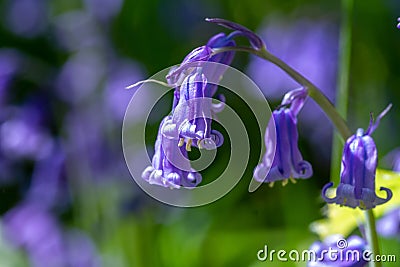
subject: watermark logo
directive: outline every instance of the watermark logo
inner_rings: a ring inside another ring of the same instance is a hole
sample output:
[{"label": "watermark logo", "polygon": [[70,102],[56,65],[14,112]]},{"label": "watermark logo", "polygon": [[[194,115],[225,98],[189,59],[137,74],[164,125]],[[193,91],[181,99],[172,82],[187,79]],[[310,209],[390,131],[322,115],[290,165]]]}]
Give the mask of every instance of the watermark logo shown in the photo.
[{"label": "watermark logo", "polygon": [[[148,79],[160,82],[144,83],[136,89],[125,114],[122,131],[123,151],[126,163],[131,174],[136,183],[150,196],[166,204],[181,207],[192,207],[205,205],[219,199],[231,191],[243,176],[249,164],[251,135],[258,132],[260,140],[264,140],[264,133],[272,113],[268,103],[262,92],[250,78],[239,70],[223,64],[212,62],[205,62],[195,68],[201,68],[201,72],[206,75],[208,83],[219,85],[221,90],[234,96],[250,109],[253,117],[244,117],[240,110],[235,110],[234,105],[230,106],[229,101],[224,104],[224,108],[215,114],[201,114],[202,118],[210,119],[224,129],[224,144],[229,144],[229,154],[220,155],[218,148],[210,146],[211,150],[199,149],[200,157],[190,162],[190,167],[199,172],[211,167],[216,158],[223,157],[227,163],[221,173],[214,177],[207,177],[208,183],[202,183],[194,188],[181,187],[177,190],[150,184],[142,178],[142,173],[147,167],[152,165],[151,158],[151,151],[154,151],[154,147],[147,147],[150,143],[146,144],[146,126],[149,119],[154,118],[155,113],[160,120],[168,114],[168,110],[159,111],[160,105],[156,105],[164,99],[166,94],[171,93],[176,88],[169,88],[162,85],[171,68],[165,69]],[[262,184],[251,178],[249,182],[249,193],[254,191]],[[217,68],[225,70],[222,80],[214,81],[218,78],[212,76]],[[216,105],[222,104],[216,99],[197,99],[193,106],[202,105],[201,101],[211,101]],[[251,120],[257,126],[252,128],[250,134],[245,124],[246,120]],[[138,122],[136,115],[139,108],[145,115],[143,120]],[[257,151],[251,151],[252,155],[257,155],[260,163],[263,152],[261,148]],[[272,142],[267,149],[274,154],[276,143]],[[188,119],[192,120],[201,115],[195,113]],[[270,139],[275,140],[275,135]],[[149,101],[149,91],[151,96]],[[148,101],[143,101],[146,97]],[[180,109],[179,105],[175,109]],[[153,145],[156,140],[152,140]]]},{"label": "watermark logo", "polygon": [[296,262],[308,262],[312,266],[319,266],[318,263],[322,262],[326,263],[355,262],[396,262],[396,255],[376,255],[372,253],[372,251],[367,249],[351,248],[346,239],[339,239],[336,243],[336,247],[331,246],[327,248],[321,249],[295,250],[297,249],[287,250],[283,249],[277,250],[273,249],[269,249],[268,245],[264,245],[264,247],[257,252],[256,256],[259,261],[271,261],[269,262],[278,261],[285,262],[289,261]]}]

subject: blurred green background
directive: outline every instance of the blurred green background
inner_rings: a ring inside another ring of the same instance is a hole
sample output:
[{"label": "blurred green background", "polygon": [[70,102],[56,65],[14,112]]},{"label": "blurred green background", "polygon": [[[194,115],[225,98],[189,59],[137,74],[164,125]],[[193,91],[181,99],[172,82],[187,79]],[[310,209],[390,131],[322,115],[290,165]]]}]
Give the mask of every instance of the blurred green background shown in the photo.
[{"label": "blurred green background", "polygon": [[[161,203],[144,194],[130,176],[122,155],[121,136],[123,113],[133,92],[124,90],[125,86],[146,78],[165,68],[178,63],[194,48],[205,44],[212,35],[225,30],[203,20],[207,17],[220,17],[237,22],[261,34],[270,49],[312,80],[318,79],[318,85],[334,100],[341,12],[340,1],[272,0],[239,1],[229,0],[206,1],[160,0],[1,0],[0,8],[0,215],[5,224],[0,244],[0,266],[292,266],[305,266],[305,262],[259,262],[256,253],[266,245],[271,249],[306,249],[319,238],[309,227],[310,223],[323,217],[324,204],[320,196],[321,187],[329,181],[332,128],[325,116],[309,117],[319,109],[311,106],[299,118],[300,146],[304,158],[312,163],[314,171],[312,178],[282,187],[279,183],[272,188],[265,185],[253,193],[247,191],[253,169],[258,163],[263,137],[255,133],[251,147],[252,154],[244,177],[232,191],[217,202],[196,208],[176,208]],[[394,106],[374,134],[382,167],[392,169],[391,162],[384,157],[400,145],[400,67],[400,30],[396,26],[400,11],[400,3],[396,0],[372,1],[355,1],[352,22],[353,29],[348,120],[353,131],[360,127],[367,129],[370,111],[378,115],[390,102]],[[250,55],[237,53],[233,65],[253,78],[263,91],[273,108],[278,105],[284,93],[298,87],[281,73],[277,81],[261,79],[257,72],[265,68],[277,71],[270,63],[257,61]],[[170,98],[158,106],[157,115],[149,122],[146,140],[151,148],[154,144],[159,122],[169,112]],[[396,253],[400,261],[398,237],[382,238],[383,252]],[[239,100],[227,100],[244,119],[250,115]],[[216,156],[223,157],[229,152],[225,146]],[[211,166],[208,173],[218,172],[221,166]],[[251,121],[245,121],[249,131],[255,127]],[[57,263],[51,256],[65,259],[65,263]],[[139,107],[137,121],[142,119]]]}]

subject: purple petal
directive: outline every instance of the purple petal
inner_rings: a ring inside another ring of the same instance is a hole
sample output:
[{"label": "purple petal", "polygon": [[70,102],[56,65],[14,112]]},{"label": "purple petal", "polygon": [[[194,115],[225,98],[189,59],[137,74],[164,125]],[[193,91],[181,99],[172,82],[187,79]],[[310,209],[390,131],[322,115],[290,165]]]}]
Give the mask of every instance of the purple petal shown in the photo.
[{"label": "purple petal", "polygon": [[253,32],[247,28],[241,25],[224,19],[216,18],[206,18],[206,21],[218,24],[229,29],[235,30],[238,31],[238,35],[242,35],[247,38],[248,38],[252,46],[256,49],[261,49],[265,48],[265,45],[262,39],[257,35]]}]

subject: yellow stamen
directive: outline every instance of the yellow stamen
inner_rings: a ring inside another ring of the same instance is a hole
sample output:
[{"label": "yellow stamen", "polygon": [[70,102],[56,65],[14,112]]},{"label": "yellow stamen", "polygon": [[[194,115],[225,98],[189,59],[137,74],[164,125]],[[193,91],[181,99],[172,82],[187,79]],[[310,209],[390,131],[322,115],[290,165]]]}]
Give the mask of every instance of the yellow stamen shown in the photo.
[{"label": "yellow stamen", "polygon": [[269,188],[270,186],[272,188],[274,184],[274,182],[270,182],[269,184]]},{"label": "yellow stamen", "polygon": [[200,139],[197,141],[197,145],[199,149],[202,149],[201,140]]},{"label": "yellow stamen", "polygon": [[292,177],[290,178],[289,178],[292,183],[295,184],[298,182]]},{"label": "yellow stamen", "polygon": [[186,149],[187,151],[191,151],[191,149],[192,139],[188,139],[187,143],[186,144]]},{"label": "yellow stamen", "polygon": [[286,179],[282,181],[282,186],[286,186],[288,183],[289,181],[290,180]]},{"label": "yellow stamen", "polygon": [[182,147],[184,143],[184,138],[180,138],[179,140],[178,147]]}]

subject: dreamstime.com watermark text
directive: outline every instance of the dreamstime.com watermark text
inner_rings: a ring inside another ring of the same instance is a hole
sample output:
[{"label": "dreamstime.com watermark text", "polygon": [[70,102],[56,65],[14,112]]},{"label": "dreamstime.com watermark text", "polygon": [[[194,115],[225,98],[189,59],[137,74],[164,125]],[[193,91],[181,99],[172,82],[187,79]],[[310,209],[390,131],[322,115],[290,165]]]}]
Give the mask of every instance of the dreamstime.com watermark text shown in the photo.
[{"label": "dreamstime.com watermark text", "polygon": [[347,249],[347,244],[346,240],[342,239],[337,242],[337,249],[331,247],[317,252],[313,250],[304,250],[300,251],[294,249],[289,251],[284,249],[276,250],[269,250],[267,245],[262,249],[257,252],[257,259],[260,261],[280,261],[284,262],[288,261],[297,262],[319,262],[323,261],[340,262],[353,262],[357,261],[374,262],[396,262],[396,255],[374,255],[371,250],[366,249],[362,251],[354,249]]}]

